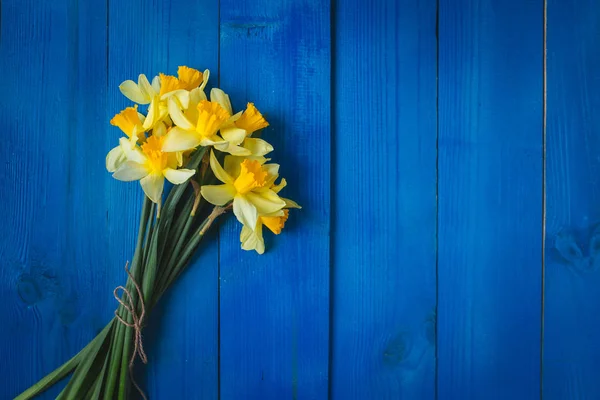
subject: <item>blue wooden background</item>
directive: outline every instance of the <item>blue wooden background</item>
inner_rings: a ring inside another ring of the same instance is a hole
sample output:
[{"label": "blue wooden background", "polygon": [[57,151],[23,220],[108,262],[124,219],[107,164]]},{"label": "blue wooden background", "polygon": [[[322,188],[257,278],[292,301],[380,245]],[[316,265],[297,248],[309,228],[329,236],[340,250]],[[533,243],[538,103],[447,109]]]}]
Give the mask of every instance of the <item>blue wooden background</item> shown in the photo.
[{"label": "blue wooden background", "polygon": [[[142,73],[174,72],[179,64],[210,70],[212,83],[230,93],[235,107],[254,100],[272,123],[264,134],[272,142],[290,184],[288,194],[304,206],[262,257],[239,250],[237,225],[230,219],[219,226],[194,263],[155,312],[144,335],[151,363],[139,373],[152,399],[329,399],[344,400],[431,399],[600,399],[600,51],[600,3],[594,0],[151,0],[0,0],[0,399],[10,399],[74,354],[107,322],[116,306],[111,291],[124,281],[123,264],[132,254],[142,193],[138,186],[114,181],[104,169],[104,157],[119,135],[107,121],[127,103],[117,85]],[[55,398],[56,388],[43,398]]]}]

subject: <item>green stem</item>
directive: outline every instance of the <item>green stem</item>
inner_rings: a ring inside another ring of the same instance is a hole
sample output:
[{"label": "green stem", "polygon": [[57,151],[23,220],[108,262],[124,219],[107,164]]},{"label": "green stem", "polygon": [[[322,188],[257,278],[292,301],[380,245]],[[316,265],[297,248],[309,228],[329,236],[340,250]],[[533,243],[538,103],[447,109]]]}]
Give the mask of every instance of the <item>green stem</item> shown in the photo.
[{"label": "green stem", "polygon": [[[149,199],[145,196],[140,221],[140,226],[136,248],[132,262],[131,272],[135,282],[139,282],[143,274],[143,256],[144,250],[143,245],[146,231],[146,227],[150,227],[154,218],[153,211],[156,205],[152,204]],[[118,369],[120,373],[118,396],[119,400],[124,400],[126,396],[128,388],[128,367],[131,356],[131,348],[133,333],[132,328],[123,326],[118,337],[117,346],[124,348],[121,355],[121,365],[119,369],[111,365],[111,374],[116,374]],[[134,307],[137,309],[137,294],[132,279],[128,278],[127,285],[127,289],[131,295]],[[129,313],[125,313],[124,307],[120,306],[119,312],[123,319],[130,323],[132,322],[132,317]],[[115,364],[118,362],[116,359],[111,362]],[[115,379],[111,376],[109,380]],[[123,343],[122,347],[120,342]]]}]

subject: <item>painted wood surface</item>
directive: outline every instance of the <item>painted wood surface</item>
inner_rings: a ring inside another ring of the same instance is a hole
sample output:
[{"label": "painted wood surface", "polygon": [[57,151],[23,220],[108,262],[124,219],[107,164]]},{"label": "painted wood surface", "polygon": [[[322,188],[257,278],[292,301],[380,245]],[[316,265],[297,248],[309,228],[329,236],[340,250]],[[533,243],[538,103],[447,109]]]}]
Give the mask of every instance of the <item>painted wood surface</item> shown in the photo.
[{"label": "painted wood surface", "polygon": [[600,7],[597,1],[563,1],[549,0],[547,11],[547,146],[546,161],[547,169],[546,190],[547,196],[545,258],[545,287],[543,393],[545,399],[600,399],[600,381],[596,378],[600,365],[600,303],[599,299],[600,277],[600,229],[600,117],[596,111],[600,106]]},{"label": "painted wood surface", "polygon": [[440,0],[439,18],[438,255],[438,366],[438,397],[444,399],[534,399],[540,396],[541,307],[542,265],[543,130],[543,3],[539,0],[508,1]]},{"label": "painted wood surface", "polygon": [[[591,0],[549,0],[544,21],[545,0],[370,0],[257,0],[249,3],[230,0],[154,1],[0,0],[0,227],[0,399],[10,399],[79,350],[108,321],[116,305],[111,290],[125,280],[124,264],[132,255],[142,194],[138,185],[117,182],[104,170],[104,157],[120,134],[107,121],[127,104],[117,85],[142,73],[174,72],[180,64],[211,70],[210,87],[220,86],[231,95],[236,110],[253,100],[272,124],[262,134],[277,147],[273,156],[288,181],[287,194],[305,207],[292,215],[282,235],[267,238],[268,252],[262,256],[239,250],[237,223],[226,220],[152,316],[144,336],[151,363],[137,372],[152,399],[540,399],[594,399],[600,397],[596,375],[600,350],[597,253],[598,248],[600,144],[598,137],[600,5]],[[544,121],[544,25],[547,31],[547,117]],[[59,391],[56,387],[41,398],[53,399]]]},{"label": "painted wood surface", "polygon": [[436,221],[436,2],[415,0],[362,2],[346,0],[336,3],[334,24],[334,81],[333,204],[332,321],[331,398],[340,400],[361,399],[435,399]]},{"label": "painted wood surface", "polygon": [[268,156],[281,165],[280,173],[289,182],[284,195],[298,200],[304,209],[291,213],[285,229],[278,237],[267,237],[267,251],[264,255],[250,254],[239,248],[239,224],[230,219],[221,230],[220,245],[220,398],[233,400],[248,397],[259,399],[321,399],[327,397],[328,383],[329,273],[330,151],[330,2],[306,0],[240,2],[236,0],[221,0],[220,81],[222,89],[229,93],[236,111],[242,109],[248,101],[254,101],[259,110],[264,111],[271,125],[262,131],[262,136],[274,145],[275,151]]}]

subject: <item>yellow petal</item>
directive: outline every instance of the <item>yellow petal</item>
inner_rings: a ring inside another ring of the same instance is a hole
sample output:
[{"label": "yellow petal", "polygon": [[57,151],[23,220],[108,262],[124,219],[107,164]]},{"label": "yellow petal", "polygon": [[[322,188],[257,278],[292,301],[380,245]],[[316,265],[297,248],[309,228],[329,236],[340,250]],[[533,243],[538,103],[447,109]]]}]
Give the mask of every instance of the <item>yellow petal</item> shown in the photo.
[{"label": "yellow petal", "polygon": [[140,74],[138,77],[138,86],[140,89],[142,93],[146,98],[146,99],[150,100],[155,97],[158,93],[155,92],[153,88],[144,74]]},{"label": "yellow petal", "polygon": [[168,93],[165,95],[161,96],[161,100],[165,100],[169,98],[169,97],[173,97],[177,100],[179,107],[183,109],[187,109],[189,105],[190,101],[190,92],[183,90],[179,89]]},{"label": "yellow petal", "polygon": [[130,138],[135,127],[137,126],[141,127],[142,124],[139,118],[136,106],[132,107],[128,107],[123,110],[117,114],[110,120],[110,124],[118,127]]},{"label": "yellow petal", "polygon": [[283,177],[278,185],[275,185],[270,188],[276,193],[278,193],[284,188],[287,186],[287,182]]},{"label": "yellow petal", "polygon": [[220,131],[221,136],[227,141],[236,146],[242,143],[246,137],[246,130],[239,128],[232,124],[225,128],[221,128]]},{"label": "yellow petal", "polygon": [[229,96],[222,90],[218,88],[213,88],[212,90],[211,88],[210,96],[211,102],[216,102],[222,106],[230,115],[233,114],[232,109],[232,108]]},{"label": "yellow petal", "polygon": [[174,184],[180,184],[186,182],[189,178],[195,174],[196,170],[186,169],[176,169],[168,168],[163,171],[163,173],[166,179],[170,182]]},{"label": "yellow petal", "polygon": [[195,69],[184,66],[179,66],[178,71],[178,76],[181,88],[183,89],[190,90],[197,88],[201,84],[203,80],[203,76],[201,72]]},{"label": "yellow petal", "polygon": [[210,160],[210,165],[213,172],[216,178],[220,181],[224,183],[233,185],[233,178],[222,168],[215,155],[211,149]]},{"label": "yellow petal", "polygon": [[155,76],[152,81],[151,85],[155,93],[160,93],[160,78],[159,76]]},{"label": "yellow petal", "polygon": [[140,164],[132,161],[127,161],[120,165],[118,169],[114,172],[113,177],[118,180],[125,181],[132,181],[139,180],[147,176],[149,172],[147,168],[144,164]]},{"label": "yellow petal", "polygon": [[142,153],[141,149],[129,140],[125,138],[121,138],[119,141],[121,147],[125,155],[128,160],[142,164],[146,163],[146,156]]},{"label": "yellow petal", "polygon": [[207,68],[203,73],[203,80],[201,86],[200,84],[200,89],[203,91],[205,87],[206,86],[209,79],[210,73],[210,72]]},{"label": "yellow petal", "polygon": [[263,156],[273,151],[273,146],[264,140],[256,138],[249,138],[251,137],[245,139],[243,146],[250,151],[253,156]]},{"label": "yellow petal", "polygon": [[160,82],[160,92],[159,94],[161,97],[166,94],[174,91],[180,88],[179,80],[173,76],[161,73],[159,74]]},{"label": "yellow petal", "polygon": [[200,137],[193,131],[184,130],[178,127],[172,127],[169,131],[165,137],[162,146],[162,152],[171,152],[184,151],[192,149],[196,147],[200,144]]},{"label": "yellow petal", "polygon": [[136,103],[141,104],[148,104],[151,100],[145,96],[142,92],[139,87],[135,82],[131,80],[127,80],[122,83],[119,87],[122,94],[130,100]]},{"label": "yellow petal", "polygon": [[282,209],[286,204],[277,194],[270,190],[263,193],[255,193],[251,192],[246,194],[248,201],[252,203],[257,210],[259,214],[269,214],[277,211]]},{"label": "yellow petal", "polygon": [[222,206],[226,204],[233,199],[235,195],[235,191],[232,185],[226,184],[221,185],[205,185],[201,187],[201,193],[204,198],[210,203],[216,205]]},{"label": "yellow petal", "polygon": [[126,155],[120,145],[114,148],[107,154],[106,159],[106,169],[111,173],[116,171],[123,163],[127,161]]},{"label": "yellow petal", "polygon": [[162,194],[164,185],[164,178],[162,174],[152,173],[141,179],[140,183],[145,194],[151,201],[155,203],[159,203],[161,199]]},{"label": "yellow petal", "polygon": [[264,241],[262,233],[262,226],[259,222],[254,230],[251,229],[243,225],[240,236],[241,248],[248,251],[255,250],[259,254],[263,254],[265,250]]},{"label": "yellow petal", "polygon": [[189,131],[195,129],[195,125],[190,121],[186,118],[182,111],[177,99],[173,97],[168,99],[168,111],[171,118],[174,124],[183,129]]},{"label": "yellow petal", "polygon": [[198,114],[198,118],[196,126],[196,131],[206,138],[212,137],[227,120],[230,116],[229,112],[216,102],[202,101],[197,105]]},{"label": "yellow petal", "polygon": [[156,95],[152,100],[148,108],[148,113],[143,125],[144,130],[148,130],[152,128],[159,121],[160,117],[160,112],[159,107],[160,99]]},{"label": "yellow petal", "polygon": [[290,199],[284,198],[280,198],[286,203],[285,208],[293,208],[300,209],[303,208],[294,201]]},{"label": "yellow petal", "polygon": [[260,112],[256,108],[253,103],[248,103],[247,108],[239,119],[235,123],[238,127],[246,130],[249,134],[266,127],[269,125]]},{"label": "yellow petal", "polygon": [[244,225],[251,227],[255,227],[258,219],[258,213],[256,208],[244,195],[238,194],[233,198],[233,211],[238,221]]},{"label": "yellow petal", "polygon": [[285,225],[289,215],[289,211],[284,209],[283,215],[275,217],[261,216],[259,217],[261,222],[270,230],[276,235],[280,234]]},{"label": "yellow petal", "polygon": [[162,122],[158,122],[154,128],[152,132],[153,135],[159,137],[165,136],[167,131],[166,132],[166,127],[164,123]]},{"label": "yellow petal", "polygon": [[264,187],[268,175],[267,171],[263,169],[261,164],[254,160],[245,159],[240,166],[240,174],[235,180],[234,185],[238,193],[245,194],[255,189]]}]

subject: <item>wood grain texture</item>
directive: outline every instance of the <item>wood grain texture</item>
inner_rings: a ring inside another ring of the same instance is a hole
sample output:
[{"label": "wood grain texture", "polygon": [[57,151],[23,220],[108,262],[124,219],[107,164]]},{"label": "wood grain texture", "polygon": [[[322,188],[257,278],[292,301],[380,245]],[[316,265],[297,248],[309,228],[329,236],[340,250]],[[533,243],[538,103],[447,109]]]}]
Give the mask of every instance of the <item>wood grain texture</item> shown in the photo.
[{"label": "wood grain texture", "polygon": [[547,111],[546,192],[547,200],[543,380],[543,399],[600,399],[600,382],[597,375],[600,365],[600,303],[597,298],[600,282],[600,135],[600,117],[597,112],[600,106],[600,8],[597,1],[563,1],[549,0],[547,7]]},{"label": "wood grain texture", "polygon": [[[215,237],[208,239],[209,244],[201,249],[198,259],[189,266],[186,272],[161,301],[151,317],[150,323],[145,333],[150,362],[146,369],[140,368],[140,379],[147,379],[146,385],[149,397],[157,399],[216,399],[218,394],[218,249]],[[109,111],[114,114],[130,103],[118,90],[118,84],[127,79],[137,80],[138,73],[144,73],[150,78],[161,72],[176,75],[178,66],[185,65],[200,69],[209,68],[215,78],[218,74],[218,0],[198,0],[183,2],[172,1],[151,3],[141,0],[134,0],[122,2],[110,0],[109,29]],[[115,217],[122,223],[114,233],[117,237],[137,225],[132,221],[138,218],[142,193],[138,183],[111,182],[111,191],[107,194],[114,202]],[[115,127],[111,139],[116,140],[119,132]],[[118,204],[128,204],[126,208],[117,211]],[[133,251],[134,245],[126,247],[128,251]]]},{"label": "wood grain texture", "polygon": [[[104,197],[96,201],[97,210],[90,210],[85,206],[91,198],[104,190],[101,172],[94,166],[103,164],[103,126],[96,123],[105,110],[106,79],[104,58],[106,51],[106,3],[102,1],[91,2],[78,8],[75,1],[3,1],[2,5],[0,47],[0,87],[5,94],[0,101],[0,115],[3,143],[0,151],[3,161],[0,167],[2,238],[0,242],[0,297],[3,305],[0,311],[2,322],[0,356],[0,398],[12,398],[73,355],[102,328],[111,313],[94,299],[104,292],[106,242],[103,230],[98,236],[98,227],[104,227]],[[56,387],[41,398],[55,398],[60,388]],[[83,107],[88,97],[96,107]],[[98,179],[95,185],[80,185]],[[91,7],[98,8],[93,15],[90,11]]]},{"label": "wood grain texture", "polygon": [[241,250],[239,242],[240,225],[230,216],[222,231],[220,245],[220,375],[221,399],[323,399],[327,397],[328,382],[329,268],[330,123],[330,1],[297,0],[240,2],[236,0],[221,0],[221,28],[220,87],[230,94],[235,109],[239,110],[252,100],[271,124],[261,135],[274,145],[273,161],[281,164],[281,175],[288,180],[289,185],[282,194],[298,201],[304,208],[298,212],[292,212],[284,231],[277,238],[266,234],[267,252],[261,256]]},{"label": "wood grain texture", "polygon": [[440,0],[439,19],[439,178],[438,321],[438,393],[440,399],[534,399],[540,397],[540,368],[542,240],[542,182],[543,132],[542,128],[543,4],[542,0],[529,0],[517,2],[468,0],[455,1]]},{"label": "wood grain texture", "polygon": [[395,2],[381,0],[373,1],[341,0],[336,2],[334,22],[335,31],[334,76],[334,196],[332,313],[332,367],[331,398],[340,400],[385,399],[434,399],[435,393],[436,209],[436,1],[403,0]]}]

